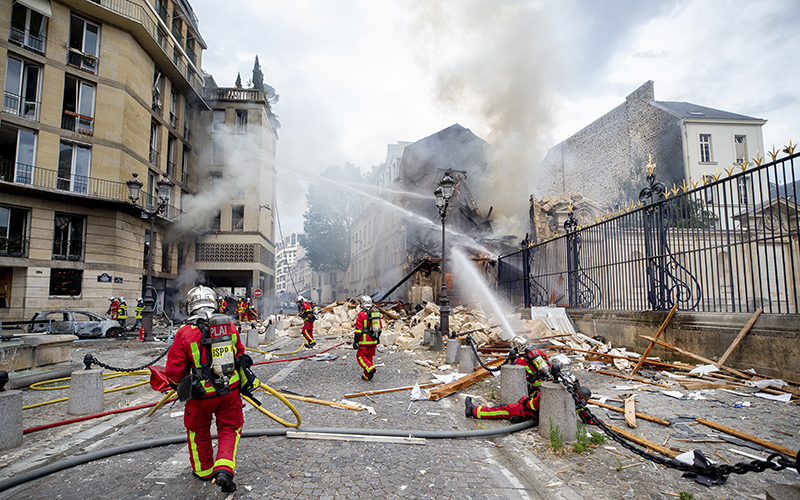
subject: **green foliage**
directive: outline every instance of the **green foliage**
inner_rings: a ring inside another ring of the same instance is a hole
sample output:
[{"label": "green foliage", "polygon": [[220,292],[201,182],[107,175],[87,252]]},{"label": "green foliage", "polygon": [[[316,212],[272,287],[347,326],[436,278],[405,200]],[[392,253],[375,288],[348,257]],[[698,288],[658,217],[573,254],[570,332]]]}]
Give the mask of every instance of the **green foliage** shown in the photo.
[{"label": "green foliage", "polygon": [[350,229],[362,211],[362,194],[343,183],[364,184],[364,178],[355,166],[348,163],[343,167],[333,166],[325,170],[321,176],[332,181],[314,184],[309,187],[306,199],[307,209],[303,216],[304,220],[303,228],[305,236],[300,242],[306,252],[310,265],[316,273],[331,269],[348,270],[350,258]]},{"label": "green foliage", "polygon": [[263,91],[264,83],[263,74],[259,60],[257,55],[256,55],[253,69],[251,82],[254,89],[262,89]]},{"label": "green foliage", "polygon": [[126,391],[125,394],[128,395],[132,395],[136,392],[134,391],[130,390],[132,391]]},{"label": "green foliage", "polygon": [[492,400],[496,400],[497,398],[495,394],[495,391],[493,387],[490,392],[490,397]]},{"label": "green foliage", "polygon": [[589,440],[590,444],[595,445],[599,445],[603,444],[607,441],[607,437],[605,434],[593,431],[590,433]]},{"label": "green foliage", "polygon": [[550,427],[549,434],[550,444],[550,448],[555,451],[560,450],[564,445],[564,439],[563,435],[560,431],[560,426],[558,425],[553,426],[552,417],[550,417]]},{"label": "green foliage", "polygon": [[235,83],[235,87],[238,88],[242,88],[242,84],[241,77],[240,73],[237,73],[237,77]]},{"label": "green foliage", "polygon": [[578,422],[577,425],[576,440],[573,446],[573,451],[576,453],[583,453],[590,449],[589,448],[590,439],[587,433],[585,424]]},{"label": "green foliage", "polygon": [[617,456],[616,460],[618,465],[613,469],[616,470],[618,472],[620,472],[624,470],[624,468],[620,459]]},{"label": "green foliage", "polygon": [[[248,83],[251,88],[264,91],[270,121],[275,129],[280,128],[280,124],[271,107],[279,101],[279,96],[273,87],[264,83],[264,75],[257,55],[256,55],[251,79]],[[236,81],[240,83],[240,79]]]},{"label": "green foliage", "polygon": [[709,229],[715,227],[720,217],[712,211],[706,210],[704,203],[701,199],[690,199],[685,196],[670,202],[671,214],[671,226],[678,228],[700,228]]},{"label": "green foliage", "polygon": [[679,499],[682,500],[690,500],[694,499],[694,495],[683,491],[679,492]]}]

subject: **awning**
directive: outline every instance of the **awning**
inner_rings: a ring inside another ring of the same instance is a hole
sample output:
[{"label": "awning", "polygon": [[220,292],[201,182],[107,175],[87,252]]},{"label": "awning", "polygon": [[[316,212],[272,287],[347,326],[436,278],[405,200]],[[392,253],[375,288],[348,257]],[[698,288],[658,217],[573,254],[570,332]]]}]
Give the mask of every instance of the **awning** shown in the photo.
[{"label": "awning", "polygon": [[52,14],[49,0],[16,0],[16,3],[19,3],[35,11],[40,13],[46,17],[51,18]]}]

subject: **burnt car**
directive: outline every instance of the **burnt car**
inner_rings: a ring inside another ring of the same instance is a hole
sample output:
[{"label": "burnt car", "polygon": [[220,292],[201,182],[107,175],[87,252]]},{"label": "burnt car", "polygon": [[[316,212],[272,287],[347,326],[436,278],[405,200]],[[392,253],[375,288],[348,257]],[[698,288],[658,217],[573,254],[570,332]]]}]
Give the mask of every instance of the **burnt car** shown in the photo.
[{"label": "burnt car", "polygon": [[31,320],[32,323],[28,325],[28,333],[34,333],[70,334],[83,338],[124,337],[125,333],[119,322],[90,311],[76,310],[55,310],[53,311],[43,311],[35,313]]}]

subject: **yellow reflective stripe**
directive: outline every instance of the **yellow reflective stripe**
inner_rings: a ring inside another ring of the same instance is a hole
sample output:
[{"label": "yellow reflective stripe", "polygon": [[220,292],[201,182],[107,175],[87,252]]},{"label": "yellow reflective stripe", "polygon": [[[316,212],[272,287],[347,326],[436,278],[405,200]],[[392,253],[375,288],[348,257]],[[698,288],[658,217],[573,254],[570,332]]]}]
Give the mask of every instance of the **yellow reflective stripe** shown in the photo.
[{"label": "yellow reflective stripe", "polygon": [[191,462],[192,462],[195,474],[199,476],[204,477],[210,475],[213,471],[213,469],[200,469],[201,465],[201,461],[198,453],[195,438],[196,433],[193,431],[189,431],[189,435],[190,451],[192,458]]},{"label": "yellow reflective stripe", "polygon": [[476,412],[476,416],[480,417],[483,416],[507,416],[511,414],[506,410],[501,410],[489,411],[477,409]]},{"label": "yellow reflective stripe", "polygon": [[359,363],[365,370],[370,371],[375,368],[374,367],[368,368],[366,363],[361,361],[363,360],[360,357],[358,360]]},{"label": "yellow reflective stripe", "polygon": [[190,345],[192,356],[194,363],[194,368],[199,368],[201,365],[201,357],[199,349],[199,346],[197,342],[192,342]]},{"label": "yellow reflective stripe", "polygon": [[360,334],[362,333],[362,329],[357,329],[359,328],[355,329],[355,333]]},{"label": "yellow reflective stripe", "polygon": [[234,446],[232,454],[232,459],[224,459],[224,458],[216,460],[215,464],[215,468],[221,466],[226,466],[230,468],[235,471],[236,463],[236,457],[238,449],[238,444],[240,437],[241,433],[241,429],[237,429],[236,434]]}]

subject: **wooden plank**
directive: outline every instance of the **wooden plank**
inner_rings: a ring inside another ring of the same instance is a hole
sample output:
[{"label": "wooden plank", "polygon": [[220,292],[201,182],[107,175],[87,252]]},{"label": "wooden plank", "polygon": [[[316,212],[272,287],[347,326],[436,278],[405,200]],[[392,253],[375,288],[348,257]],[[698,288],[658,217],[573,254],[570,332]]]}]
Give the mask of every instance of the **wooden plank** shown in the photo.
[{"label": "wooden plank", "polygon": [[760,445],[783,454],[792,458],[797,458],[797,453],[789,449],[771,442],[742,432],[712,421],[701,418],[697,418],[696,421],[711,428]]},{"label": "wooden plank", "polygon": [[[677,352],[707,364],[713,365],[715,363],[708,359],[688,351],[676,347],[648,336],[639,335],[641,337],[654,342],[659,345]],[[752,377],[738,370],[723,366],[722,365],[719,369],[723,370],[748,380]]]},{"label": "wooden plank", "polygon": [[[594,351],[585,350],[566,346],[557,346],[552,349],[561,349],[576,352],[580,352],[589,354],[601,359],[606,357],[606,360],[623,359],[630,361],[634,361],[635,358],[624,356],[601,353]],[[681,367],[673,364],[652,360],[645,360],[642,364],[660,368],[673,369]]]},{"label": "wooden plank", "polygon": [[[657,332],[654,338],[658,339],[665,330],[667,326],[671,320],[678,306],[678,302],[676,301],[666,318]],[[655,342],[651,342],[642,355],[639,360],[632,372],[631,375],[634,375],[638,372],[647,356],[648,356],[655,344]]]},{"label": "wooden plank", "polygon": [[[378,394],[396,392],[413,389],[414,386],[406,386],[400,387],[387,389],[366,391],[344,395],[345,398],[352,398],[364,396],[368,396]],[[434,383],[420,384],[419,387],[424,388],[436,386],[444,384],[442,382],[432,382]]]},{"label": "wooden plank", "polygon": [[730,345],[718,362],[714,364],[718,369],[722,366],[729,356],[738,345],[754,324],[763,311],[760,307],[753,315],[734,340]]},{"label": "wooden plank", "polygon": [[[490,375],[490,372],[481,367],[479,369],[455,381],[433,389],[428,394],[428,399],[434,401],[451,394],[480,380]],[[505,358],[501,358],[485,364],[490,367],[494,367],[502,365],[506,360]]]},{"label": "wooden plank", "polygon": [[669,449],[638,436],[630,432],[607,423],[605,425],[613,431],[628,439],[641,445],[656,451],[662,454],[674,458],[680,454]]},{"label": "wooden plank", "polygon": [[363,407],[348,404],[344,403],[340,403],[302,396],[298,396],[285,393],[279,393],[287,399],[291,399],[328,406],[356,411],[360,411],[364,409]]},{"label": "wooden plank", "polygon": [[295,431],[286,431],[286,438],[302,439],[323,440],[356,441],[365,442],[377,442],[401,444],[425,444],[425,438],[416,438],[412,436],[405,437],[383,436],[377,436],[353,434],[319,433]]},{"label": "wooden plank", "polygon": [[720,384],[711,382],[695,381],[692,380],[688,381],[679,381],[679,383],[684,389],[689,390],[712,389],[735,389],[738,387],[746,385],[744,384],[739,384],[735,385],[731,384]]},{"label": "wooden plank", "polygon": [[[669,421],[641,413],[634,413],[638,418],[666,426],[670,425]],[[624,414],[624,409],[612,405],[589,399],[588,403],[596,405],[600,407],[619,412]]]},{"label": "wooden plank", "polygon": [[609,372],[601,370],[597,370],[596,373],[620,378],[639,382],[647,384],[652,385],[663,387],[672,387],[668,384],[652,382],[639,377],[635,377],[622,374],[618,374],[613,372]]},{"label": "wooden plank", "polygon": [[632,394],[624,398],[624,413],[625,421],[628,426],[632,428],[636,428],[635,401],[635,396]]}]

